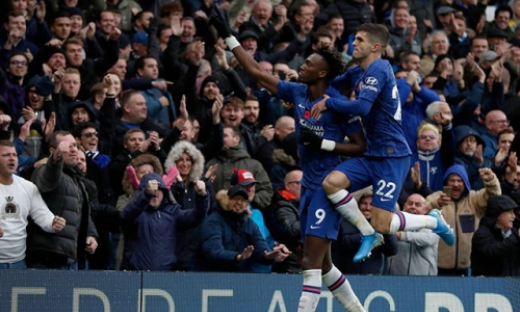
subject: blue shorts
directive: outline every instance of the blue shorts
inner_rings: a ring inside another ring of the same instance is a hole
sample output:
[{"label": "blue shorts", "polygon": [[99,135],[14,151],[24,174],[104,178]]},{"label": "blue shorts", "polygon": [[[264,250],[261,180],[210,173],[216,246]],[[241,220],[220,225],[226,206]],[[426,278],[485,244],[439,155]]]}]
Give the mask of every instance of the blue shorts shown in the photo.
[{"label": "blue shorts", "polygon": [[341,216],[332,205],[323,188],[319,187],[315,189],[310,189],[303,186],[301,187],[300,204],[300,224],[302,239],[305,240],[305,236],[308,235],[335,240],[337,239]]},{"label": "blue shorts", "polygon": [[372,185],[373,187],[373,193],[372,206],[392,212],[394,212],[395,205],[399,197],[403,185],[410,168],[411,156],[394,158],[352,158],[345,161],[339,165],[334,169],[340,171],[346,175],[351,183],[349,190],[351,193]]}]

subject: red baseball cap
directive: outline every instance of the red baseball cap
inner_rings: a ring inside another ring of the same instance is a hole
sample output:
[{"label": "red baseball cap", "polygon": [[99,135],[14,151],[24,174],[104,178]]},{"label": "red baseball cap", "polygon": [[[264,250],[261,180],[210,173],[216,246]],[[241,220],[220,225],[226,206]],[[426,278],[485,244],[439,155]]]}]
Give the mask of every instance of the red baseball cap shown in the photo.
[{"label": "red baseball cap", "polygon": [[230,183],[232,186],[237,185],[245,186],[249,185],[253,183],[258,183],[260,182],[256,181],[253,175],[250,171],[243,169],[235,169],[231,176]]}]

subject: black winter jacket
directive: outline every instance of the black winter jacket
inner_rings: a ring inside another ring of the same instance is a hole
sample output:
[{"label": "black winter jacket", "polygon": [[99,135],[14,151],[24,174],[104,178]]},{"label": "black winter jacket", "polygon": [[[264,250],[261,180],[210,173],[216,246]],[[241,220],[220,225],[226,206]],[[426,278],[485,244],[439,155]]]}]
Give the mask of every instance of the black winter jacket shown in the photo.
[{"label": "black winter jacket", "polygon": [[65,167],[62,160],[56,163],[52,161],[53,154],[51,155],[46,165],[41,166],[34,171],[32,175],[31,180],[38,188],[41,193],[44,200],[53,214],[63,217],[66,221],[66,225],[62,231],[54,233],[47,233],[36,226],[31,226],[27,242],[27,249],[28,259],[32,254],[34,261],[39,262],[38,258],[41,252],[48,254],[55,254],[57,259],[65,261],[77,260],[77,251],[85,249],[86,239],[87,235],[98,239],[98,234],[90,215],[91,209],[89,196],[85,187],[83,174],[78,167]]}]

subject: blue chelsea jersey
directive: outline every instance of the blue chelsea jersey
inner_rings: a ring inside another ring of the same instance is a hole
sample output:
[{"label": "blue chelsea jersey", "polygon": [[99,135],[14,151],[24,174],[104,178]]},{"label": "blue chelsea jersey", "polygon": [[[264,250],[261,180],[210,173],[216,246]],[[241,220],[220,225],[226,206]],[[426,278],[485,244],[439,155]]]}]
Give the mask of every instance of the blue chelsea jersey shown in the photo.
[{"label": "blue chelsea jersey", "polygon": [[[297,135],[299,135],[302,126],[311,130],[320,137],[337,142],[344,142],[345,137],[362,130],[362,126],[358,117],[326,111],[317,120],[310,118],[310,112],[314,104],[324,98],[321,97],[312,102],[310,101],[307,85],[299,83],[280,81],[277,88],[277,97],[290,102],[294,104],[294,115]],[[302,185],[308,188],[314,189],[321,186],[323,180],[332,169],[341,162],[339,155],[335,153],[311,149],[299,144],[298,149],[303,174]],[[332,87],[329,87],[326,94],[332,98],[336,98],[341,96],[337,90]]]},{"label": "blue chelsea jersey", "polygon": [[344,74],[336,78],[331,84],[340,90],[350,86],[354,87],[357,101],[360,101],[364,105],[371,105],[371,107],[364,107],[366,113],[362,118],[363,126],[365,130],[365,136],[367,147],[366,156],[381,157],[399,157],[411,155],[411,151],[405,138],[401,123],[401,104],[394,74],[391,65],[386,61],[382,59],[378,59],[368,66],[365,72],[360,66],[352,67]]}]

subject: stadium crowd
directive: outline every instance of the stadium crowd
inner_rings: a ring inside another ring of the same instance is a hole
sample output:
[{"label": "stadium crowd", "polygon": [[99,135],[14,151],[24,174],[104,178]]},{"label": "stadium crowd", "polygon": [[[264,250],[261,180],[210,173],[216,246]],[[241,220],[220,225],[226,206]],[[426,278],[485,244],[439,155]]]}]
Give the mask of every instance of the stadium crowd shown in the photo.
[{"label": "stadium crowd", "polygon": [[[301,173],[297,147],[302,138],[297,136],[293,105],[275,97],[246,73],[209,22],[212,15],[225,19],[244,50],[266,71],[284,80],[295,81],[307,57],[324,46],[341,52],[346,67],[357,66],[351,59],[356,28],[364,23],[384,23],[390,32],[390,41],[383,56],[393,65],[402,107],[402,126],[414,159],[395,210],[424,215],[436,207],[456,233],[456,243],[450,247],[429,229],[385,235],[383,242],[364,263],[351,260],[361,244],[361,233],[347,221],[342,219],[337,240],[332,247],[333,263],[345,274],[520,276],[520,168],[517,157],[520,145],[520,82],[520,0],[502,1],[480,0],[142,0],[8,0],[0,17],[0,269],[18,268],[92,270],[157,270],[301,273],[302,243],[299,209]],[[353,194],[366,220],[371,216],[372,187]],[[305,138],[307,144],[319,149],[322,141],[317,135]],[[348,98],[355,98],[355,87],[339,91]],[[494,8],[494,20],[487,21],[485,15],[488,8]]]}]

